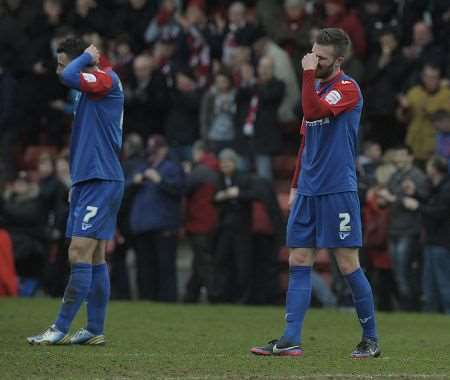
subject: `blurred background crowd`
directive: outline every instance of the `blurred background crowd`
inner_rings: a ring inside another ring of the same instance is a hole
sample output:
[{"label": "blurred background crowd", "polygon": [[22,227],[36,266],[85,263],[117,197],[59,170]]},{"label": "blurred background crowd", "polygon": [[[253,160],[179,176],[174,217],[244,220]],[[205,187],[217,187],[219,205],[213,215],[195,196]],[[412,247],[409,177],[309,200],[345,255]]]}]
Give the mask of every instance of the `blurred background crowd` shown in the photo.
[{"label": "blurred background crowd", "polygon": [[[228,302],[248,304],[281,303],[285,287],[288,252],[283,245],[290,180],[296,161],[301,117],[301,57],[310,50],[316,33],[322,27],[340,27],[348,33],[354,46],[344,65],[345,72],[357,80],[362,89],[365,105],[361,122],[358,164],[365,245],[360,256],[374,288],[379,310],[423,310],[450,313],[450,183],[448,175],[450,154],[450,3],[446,0],[251,0],[238,2],[225,0],[0,0],[0,295],[62,295],[68,272],[64,235],[70,179],[68,167],[68,146],[76,92],[63,87],[56,76],[55,50],[61,40],[75,34],[101,49],[101,67],[114,69],[122,80],[125,96],[123,167],[126,177],[126,190],[115,239],[108,246],[113,298],[195,302]],[[322,306],[351,306],[351,296],[337,271],[330,252],[320,250],[313,278],[314,305]],[[179,279],[180,257],[190,251],[189,279]]]}]

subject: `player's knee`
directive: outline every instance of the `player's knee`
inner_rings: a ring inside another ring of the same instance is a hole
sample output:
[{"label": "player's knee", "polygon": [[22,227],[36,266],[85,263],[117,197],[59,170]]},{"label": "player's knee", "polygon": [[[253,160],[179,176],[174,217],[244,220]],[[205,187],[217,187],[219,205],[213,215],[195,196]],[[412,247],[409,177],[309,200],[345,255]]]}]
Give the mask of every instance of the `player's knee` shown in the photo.
[{"label": "player's knee", "polygon": [[355,271],[358,267],[353,265],[350,263],[342,263],[339,265],[340,271],[343,275],[346,275],[351,273]]},{"label": "player's knee", "polygon": [[342,274],[345,275],[349,274],[353,272],[359,268],[359,262],[353,258],[349,257],[345,257],[347,258],[341,258],[337,260],[338,262],[338,266]]},{"label": "player's knee", "polygon": [[289,260],[289,264],[291,267],[294,266],[312,266],[314,261],[313,254],[314,253],[305,250],[301,250],[293,249],[290,253]]},{"label": "player's knee", "polygon": [[68,254],[69,261],[71,264],[80,263],[92,263],[92,249],[86,244],[84,242],[77,239],[73,239],[69,247]]},{"label": "player's knee", "polygon": [[359,258],[358,249],[348,248],[338,248],[335,253],[337,263],[341,273],[344,275],[350,274],[359,268],[360,264],[359,263]]}]

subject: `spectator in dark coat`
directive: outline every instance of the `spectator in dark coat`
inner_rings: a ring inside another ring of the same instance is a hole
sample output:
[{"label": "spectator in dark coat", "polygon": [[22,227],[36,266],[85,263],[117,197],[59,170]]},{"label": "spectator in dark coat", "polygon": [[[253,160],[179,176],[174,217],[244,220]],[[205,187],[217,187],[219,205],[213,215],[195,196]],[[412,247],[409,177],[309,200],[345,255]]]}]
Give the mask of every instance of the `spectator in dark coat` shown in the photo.
[{"label": "spectator in dark coat", "polygon": [[144,36],[145,42],[150,44],[154,44],[158,39],[163,38],[170,36],[171,37],[176,38],[180,35],[182,28],[180,24],[176,18],[177,6],[177,2],[174,0],[163,0],[158,11],[154,17],[150,21],[145,31]]},{"label": "spectator in dark coat", "polygon": [[[118,229],[116,235],[114,248],[110,256],[109,262],[111,271],[111,297],[115,299],[128,299],[131,297],[128,270],[126,262],[128,253],[133,244],[133,236],[130,229],[129,218],[131,207],[133,203],[133,195],[132,191],[127,191],[122,201],[118,216]],[[146,158],[144,152],[143,138],[136,133],[128,133],[124,139],[122,157],[122,166],[124,173],[126,187],[132,184],[134,175],[146,166]]]},{"label": "spectator in dark coat", "polygon": [[409,79],[406,84],[408,88],[419,82],[422,69],[426,63],[431,63],[442,71],[444,73],[446,55],[442,49],[434,40],[433,30],[430,25],[429,25],[423,21],[419,21],[414,24],[413,28],[412,41],[410,45],[404,47],[402,51],[409,67]]},{"label": "spectator in dark coat", "polygon": [[281,150],[281,133],[278,123],[278,108],[282,101],[285,89],[284,83],[273,77],[273,65],[272,60],[268,57],[262,57],[258,66],[258,79],[256,83],[251,68],[245,65],[242,69],[243,85],[239,88],[236,99],[238,108],[236,125],[238,136],[238,147],[239,151],[246,154],[246,158],[250,164],[249,166],[255,166],[256,174],[261,177],[270,180],[272,179],[272,156]]},{"label": "spectator in dark coat", "polygon": [[144,33],[150,21],[156,12],[156,1],[138,0],[130,0],[116,13],[115,20],[115,31],[119,34],[125,33],[129,35],[131,41],[133,41],[133,47],[140,51],[145,47]]},{"label": "spectator in dark coat", "polygon": [[72,33],[71,30],[63,27],[57,30],[51,39],[46,38],[49,36],[40,37],[36,37],[30,47],[25,50],[27,54],[24,60],[24,72],[20,82],[19,104],[24,111],[24,124],[27,128],[26,133],[22,133],[26,137],[25,144],[45,144],[62,146],[64,142],[64,135],[62,127],[62,122],[63,118],[60,111],[53,108],[52,104],[54,100],[67,98],[68,90],[61,86],[60,80],[56,73],[56,61],[54,53],[54,48],[59,41]]},{"label": "spectator in dark coat", "polygon": [[379,44],[375,53],[370,56],[366,68],[366,79],[367,83],[365,113],[369,126],[365,138],[372,139],[380,143],[383,149],[390,148],[401,143],[404,139],[404,129],[397,120],[395,116],[395,112],[397,105],[397,97],[408,74],[408,69],[406,61],[401,52],[398,37],[395,31],[391,28],[387,28],[380,32],[378,40]]},{"label": "spectator in dark coat", "polygon": [[97,0],[76,0],[74,10],[68,17],[69,24],[74,27],[74,29],[82,33],[89,31],[96,31],[105,36],[110,36],[112,31],[110,24],[111,15],[106,9],[101,6]]},{"label": "spectator in dark coat", "polygon": [[45,266],[43,278],[43,285],[47,293],[51,296],[58,297],[64,294],[67,277],[70,273],[67,257],[65,243],[65,230],[67,217],[69,208],[67,203],[69,189],[66,186],[56,175],[54,158],[44,152],[39,158],[38,164],[39,190],[39,194],[43,207],[43,212],[45,223],[45,235],[48,243],[45,248],[49,255]]},{"label": "spectator in dark coat", "polygon": [[200,103],[202,94],[200,90],[195,86],[196,80],[194,73],[189,69],[182,68],[176,74],[176,80],[175,87],[172,91],[170,97],[171,108],[166,122],[165,129],[166,137],[169,144],[172,155],[180,161],[190,161],[192,157],[192,144],[198,139],[200,131],[199,118]]},{"label": "spectator in dark coat", "polygon": [[426,231],[423,276],[424,306],[424,310],[430,312],[435,312],[439,311],[450,315],[450,197],[450,178],[448,174],[448,164],[445,158],[438,156],[433,156],[427,163],[427,173],[433,185],[432,192],[428,198],[412,197],[403,198],[404,207],[410,210],[418,210],[423,217],[423,226]]},{"label": "spectator in dark coat", "polygon": [[30,24],[28,28],[28,34],[34,38],[44,39],[50,41],[57,29],[65,24],[65,19],[64,8],[62,0],[44,0],[42,3],[42,7],[40,11],[34,18]]},{"label": "spectator in dark coat", "polygon": [[127,129],[130,132],[138,132],[145,140],[151,134],[163,132],[168,110],[168,105],[169,97],[165,79],[161,72],[155,66],[154,60],[151,55],[141,54],[134,59],[133,66],[133,74],[128,85],[125,88],[125,104],[128,110],[125,114]]},{"label": "spectator in dark coat", "polygon": [[130,189],[134,194],[129,217],[130,228],[133,238],[137,261],[137,270],[139,293],[139,298],[170,302],[177,301],[176,256],[178,230],[181,225],[181,204],[184,187],[184,176],[182,167],[176,162],[172,161],[168,155],[168,146],[166,140],[160,135],[151,135],[148,140],[147,144],[148,162],[136,172]]},{"label": "spectator in dark coat", "polygon": [[248,298],[244,302],[252,304],[273,304],[279,302],[280,298],[280,285],[278,253],[285,240],[285,222],[278,201],[276,193],[271,182],[266,179],[257,177],[253,177],[251,186],[255,197],[252,204],[252,267],[250,293]]},{"label": "spectator in dark coat", "polygon": [[17,89],[17,82],[9,71],[4,68],[3,69],[0,63],[0,183],[8,179],[10,179],[15,171],[15,166],[11,157],[13,157],[13,148],[18,136],[17,125],[17,106],[16,101],[17,97],[16,93]]},{"label": "spectator in dark coat", "polygon": [[27,49],[28,40],[20,23],[15,17],[8,14],[6,4],[0,4],[0,52],[1,50],[0,59],[0,67],[7,68],[15,72],[22,70],[21,59],[19,58],[23,58],[23,54]]},{"label": "spectator in dark coat", "polygon": [[222,51],[222,61],[225,65],[229,65],[232,61],[232,57],[238,44],[237,41],[237,34],[245,35],[249,36],[254,34],[255,30],[255,26],[249,22],[246,17],[246,13],[247,9],[245,4],[239,1],[235,1],[229,6],[227,14],[228,18],[228,23],[225,29],[224,33]]},{"label": "spectator in dark coat", "polygon": [[6,229],[10,234],[13,242],[13,247],[17,273],[21,279],[21,294],[25,296],[32,296],[41,284],[43,271],[47,254],[46,247],[47,240],[45,236],[45,217],[44,206],[39,195],[39,189],[36,183],[31,181],[27,172],[19,172],[11,187],[4,192],[0,214],[3,220],[0,224],[4,225]]},{"label": "spectator in dark coat", "polygon": [[205,143],[201,141],[197,141],[193,147],[193,165],[191,170],[187,164],[186,195],[186,205],[185,228],[194,256],[191,268],[191,276],[186,287],[186,293],[184,297],[184,302],[198,302],[201,288],[204,287],[207,292],[211,288],[213,269],[213,245],[217,224],[217,212],[213,202],[214,195],[218,184],[218,163],[216,157],[207,151]]},{"label": "spectator in dark coat", "polygon": [[250,288],[251,264],[252,252],[251,229],[252,201],[254,197],[249,176],[245,173],[237,171],[239,157],[232,149],[224,149],[219,155],[221,173],[217,190],[214,199],[219,211],[219,226],[214,256],[214,280],[209,299],[213,302],[246,302],[249,296]]}]

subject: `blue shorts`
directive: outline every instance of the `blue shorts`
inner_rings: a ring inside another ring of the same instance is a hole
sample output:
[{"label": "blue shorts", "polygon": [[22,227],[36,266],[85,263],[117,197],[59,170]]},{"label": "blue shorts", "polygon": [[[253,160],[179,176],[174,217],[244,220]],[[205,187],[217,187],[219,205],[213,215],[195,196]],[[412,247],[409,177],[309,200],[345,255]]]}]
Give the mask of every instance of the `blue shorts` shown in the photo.
[{"label": "blue shorts", "polygon": [[287,246],[290,248],[341,248],[362,247],[362,236],[360,206],[357,192],[344,192],[317,196],[309,196],[298,194],[289,215],[287,230]]},{"label": "blue shorts", "polygon": [[115,234],[116,228],[117,216],[122,200],[124,189],[124,182],[118,181],[100,180],[96,179],[78,183],[72,186],[70,198],[70,207],[66,231],[66,237],[70,238],[74,236],[90,238],[100,240],[111,240]]}]

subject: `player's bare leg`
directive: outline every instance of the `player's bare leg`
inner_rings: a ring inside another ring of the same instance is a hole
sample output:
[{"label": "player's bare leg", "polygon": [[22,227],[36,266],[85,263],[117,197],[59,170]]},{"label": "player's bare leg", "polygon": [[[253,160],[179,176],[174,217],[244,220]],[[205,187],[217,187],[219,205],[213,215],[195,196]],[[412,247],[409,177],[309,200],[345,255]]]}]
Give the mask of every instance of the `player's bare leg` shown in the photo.
[{"label": "player's bare leg", "polygon": [[301,348],[301,331],[305,314],[310,304],[312,287],[311,272],[315,257],[315,250],[311,248],[292,248],[290,251],[289,262],[290,270],[288,287],[286,301],[286,312],[285,316],[286,324],[285,331],[280,339],[272,340],[266,345],[252,348],[251,352],[257,355],[301,356],[304,352]]},{"label": "player's bare leg", "polygon": [[374,301],[371,287],[364,273],[360,267],[358,249],[352,248],[340,248],[335,250],[336,260],[340,270],[352,291],[353,300],[357,315],[363,331],[361,341],[350,355],[354,358],[363,358],[378,357],[381,353],[378,344],[378,340],[376,327]]}]

